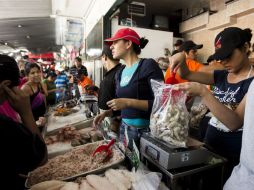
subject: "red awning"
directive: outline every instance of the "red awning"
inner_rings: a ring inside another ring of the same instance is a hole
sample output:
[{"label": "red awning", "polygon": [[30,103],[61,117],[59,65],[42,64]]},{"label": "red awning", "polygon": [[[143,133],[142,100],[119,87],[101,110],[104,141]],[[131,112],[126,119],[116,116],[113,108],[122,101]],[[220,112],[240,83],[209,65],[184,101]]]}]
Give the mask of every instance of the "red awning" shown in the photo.
[{"label": "red awning", "polygon": [[41,59],[39,58],[44,59],[53,59],[54,57],[53,53],[49,52],[48,53],[40,54],[35,54],[37,55],[29,53],[28,55],[30,59]]}]

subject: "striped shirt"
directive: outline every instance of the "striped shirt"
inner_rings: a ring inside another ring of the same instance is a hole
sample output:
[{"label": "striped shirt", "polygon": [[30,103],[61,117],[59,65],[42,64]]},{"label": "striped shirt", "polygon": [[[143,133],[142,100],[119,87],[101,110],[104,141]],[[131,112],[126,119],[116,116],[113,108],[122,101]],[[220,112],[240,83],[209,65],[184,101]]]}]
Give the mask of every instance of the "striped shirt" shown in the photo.
[{"label": "striped shirt", "polygon": [[63,74],[58,75],[55,81],[56,88],[67,88],[67,87],[69,83],[68,79],[66,74],[62,73]]}]

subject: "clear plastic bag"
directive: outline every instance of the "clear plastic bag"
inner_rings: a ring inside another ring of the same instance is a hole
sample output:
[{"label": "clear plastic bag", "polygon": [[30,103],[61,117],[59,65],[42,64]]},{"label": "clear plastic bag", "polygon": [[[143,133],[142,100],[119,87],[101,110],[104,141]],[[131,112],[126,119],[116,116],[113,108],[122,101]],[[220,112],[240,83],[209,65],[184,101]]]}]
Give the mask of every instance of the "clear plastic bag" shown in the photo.
[{"label": "clear plastic bag", "polygon": [[135,180],[132,185],[132,190],[158,190],[161,182],[162,175],[161,173],[153,172],[148,171],[143,164],[140,164],[139,168],[137,170],[134,175],[135,176]]},{"label": "clear plastic bag", "polygon": [[187,96],[183,91],[172,90],[172,85],[161,83],[154,80],[151,80],[152,87],[155,97],[150,120],[150,124],[151,134],[156,137],[165,141],[173,145],[180,147],[186,147],[189,126],[189,114],[185,104]]}]

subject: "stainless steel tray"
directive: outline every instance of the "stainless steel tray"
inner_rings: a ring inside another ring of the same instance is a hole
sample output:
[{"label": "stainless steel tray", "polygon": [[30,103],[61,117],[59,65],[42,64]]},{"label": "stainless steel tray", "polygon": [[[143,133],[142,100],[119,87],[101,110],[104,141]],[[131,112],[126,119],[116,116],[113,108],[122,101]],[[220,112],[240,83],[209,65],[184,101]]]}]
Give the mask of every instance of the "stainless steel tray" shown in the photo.
[{"label": "stainless steel tray", "polygon": [[[71,181],[79,177],[85,176],[91,174],[100,174],[107,170],[107,169],[112,168],[116,168],[121,165],[121,163],[125,160],[125,156],[121,150],[116,146],[118,145],[113,145],[113,149],[114,148],[120,153],[121,157],[121,159],[110,165],[103,166],[102,168],[95,169],[90,171],[82,172],[82,173],[67,177],[58,179],[58,180],[67,181]],[[28,175],[27,179],[25,183],[25,188],[29,189],[31,186],[29,184],[29,178],[31,175],[31,171]],[[83,148],[81,147],[88,145],[86,144],[73,148],[76,149]],[[65,153],[70,151],[69,149],[68,151],[64,151],[58,154],[59,155],[61,155]],[[108,140],[107,142],[109,142]],[[73,150],[72,148],[71,150]]]},{"label": "stainless steel tray", "polygon": [[86,176],[90,174],[100,174],[104,172],[108,169],[111,168],[115,168],[119,167],[124,160],[125,158],[124,154],[119,150],[121,149],[117,148],[119,151],[120,152],[121,152],[123,157],[122,159],[112,164],[105,167],[93,170],[79,174],[69,177],[63,179],[61,180],[67,181],[71,181],[77,178],[78,177]]},{"label": "stainless steel tray", "polygon": [[[73,127],[74,127],[79,130],[80,129],[87,128],[92,126],[93,120],[95,118],[88,118],[88,119],[75,123],[69,125]],[[45,130],[45,136],[52,135],[54,135],[58,133],[58,131],[66,127],[67,126],[62,126],[64,127],[53,129],[55,130],[47,131],[45,128],[46,132]]]},{"label": "stainless steel tray", "polygon": [[[69,151],[70,151],[75,148],[82,147],[82,146],[86,144],[83,144],[78,146],[73,146],[72,147],[71,142],[64,142],[69,145],[66,146],[70,145],[69,146],[69,147],[66,148],[61,150],[56,150],[49,152],[49,146],[51,145],[47,145],[48,149],[48,158],[50,159],[59,155],[61,155]],[[82,130],[87,129],[88,131],[88,129],[92,131],[93,130],[90,126],[91,129],[88,128],[90,127],[84,127],[86,128],[76,129],[78,130]],[[98,141],[91,141],[93,142],[85,143],[87,144],[96,142]],[[56,134],[50,134],[52,135],[47,135],[47,137],[48,137]],[[105,137],[104,140],[106,140]],[[63,141],[62,143],[64,143]]]},{"label": "stainless steel tray", "polygon": [[71,109],[74,109],[78,111],[64,117],[58,116],[54,116],[54,112],[50,111],[48,113],[47,122],[48,120],[47,127],[47,134],[51,134],[55,132],[69,124],[69,125],[78,127],[79,125],[87,122],[93,119],[93,117],[88,117],[86,114],[87,108],[88,110],[87,106],[83,105],[78,105],[75,107]]}]

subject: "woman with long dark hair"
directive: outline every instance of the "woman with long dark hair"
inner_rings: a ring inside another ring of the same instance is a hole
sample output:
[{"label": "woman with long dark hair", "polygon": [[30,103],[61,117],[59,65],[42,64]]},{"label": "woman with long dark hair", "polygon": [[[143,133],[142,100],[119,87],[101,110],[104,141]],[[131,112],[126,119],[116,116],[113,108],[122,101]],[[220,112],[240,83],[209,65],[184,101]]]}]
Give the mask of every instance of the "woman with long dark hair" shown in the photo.
[{"label": "woman with long dark hair", "polygon": [[105,40],[110,47],[114,59],[123,59],[125,67],[121,68],[116,75],[116,98],[106,102],[110,109],[96,117],[93,124],[97,125],[107,116],[112,116],[115,111],[121,111],[121,116],[122,120],[120,128],[120,140],[129,139],[129,148],[132,149],[133,139],[137,146],[139,145],[140,136],[142,132],[149,131],[150,115],[153,102],[154,96],[151,86],[151,79],[160,81],[164,81],[163,73],[156,62],[152,59],[143,59],[139,58],[139,55],[148,42],[148,40],[139,36],[135,31],[129,28],[124,28],[117,31],[113,37]]},{"label": "woman with long dark hair", "polygon": [[42,75],[40,66],[35,63],[27,63],[25,66],[25,72],[28,80],[22,87],[22,91],[23,91],[28,95],[30,96],[30,100],[33,114],[34,118],[36,121],[39,120],[40,117],[44,117],[44,115],[46,112],[46,103],[45,96],[47,96],[46,88],[42,82]]}]

